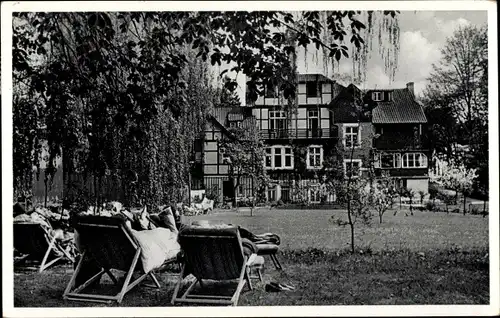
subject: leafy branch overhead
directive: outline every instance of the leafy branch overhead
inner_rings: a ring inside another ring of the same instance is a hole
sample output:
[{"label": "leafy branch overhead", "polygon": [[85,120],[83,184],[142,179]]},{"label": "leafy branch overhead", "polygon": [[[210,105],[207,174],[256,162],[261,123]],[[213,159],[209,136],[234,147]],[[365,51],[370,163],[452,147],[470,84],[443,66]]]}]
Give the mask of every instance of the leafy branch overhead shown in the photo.
[{"label": "leafy branch overhead", "polygon": [[[285,12],[257,11],[253,12],[138,12],[116,13],[19,13],[20,17],[31,21],[38,34],[34,42],[15,53],[15,66],[22,67],[28,53],[48,54],[45,44],[49,43],[50,51],[55,43],[63,43],[67,57],[80,62],[80,71],[94,71],[103,75],[116,72],[116,68],[126,70],[130,89],[139,87],[139,80],[145,76],[156,76],[156,92],[161,94],[173,88],[184,88],[186,84],[179,80],[179,74],[187,61],[185,53],[175,51],[176,47],[189,47],[197,51],[197,57],[207,60],[213,65],[227,63],[234,65],[231,71],[242,72],[247,76],[250,98],[254,100],[264,92],[258,88],[271,83],[282,90],[285,98],[296,96],[292,75],[282,71],[290,68],[290,56],[296,53],[296,46],[305,48],[312,43],[318,49],[322,48],[329,51],[328,56],[338,61],[343,57],[349,57],[349,49],[346,43],[350,43],[355,49],[360,49],[365,42],[360,32],[367,27],[360,19],[361,11],[326,11],[326,23],[322,23],[322,15],[317,11],[305,11],[296,19],[293,14]],[[71,48],[72,37],[70,32],[82,28],[89,28],[90,32],[76,47]],[[113,40],[127,34],[133,35],[127,42],[114,46]],[[234,80],[224,84],[233,91],[236,87]],[[395,17],[398,12],[385,10],[384,15]],[[322,34],[328,34],[331,41],[326,43]],[[101,65],[94,65],[95,60],[107,60]]]},{"label": "leafy branch overhead", "polygon": [[[334,62],[349,56],[355,58],[361,49],[366,50],[367,34],[362,31],[371,28],[372,12],[368,12],[368,25],[361,21],[365,14],[358,11],[310,11],[291,14],[286,12],[167,12],[20,12],[14,14],[13,33],[13,75],[15,107],[31,106],[24,111],[15,112],[15,154],[20,157],[21,152],[34,154],[29,158],[15,158],[15,179],[26,185],[25,177],[39,162],[38,139],[47,140],[49,171],[53,173],[55,158],[63,158],[65,174],[80,173],[87,179],[92,175],[96,196],[105,178],[118,178],[126,185],[126,171],[135,171],[139,176],[140,194],[149,198],[170,198],[186,185],[189,168],[191,146],[201,131],[211,107],[220,103],[220,90],[215,89],[210,65],[230,64],[230,71],[245,74],[247,81],[247,96],[250,102],[265,93],[263,87],[276,86],[285,98],[292,100],[296,91],[295,67],[297,48],[313,44]],[[234,79],[220,81],[229,92],[236,91],[237,85]],[[396,12],[381,12],[385,19],[394,19]],[[37,122],[28,125],[22,116],[28,116]]]}]

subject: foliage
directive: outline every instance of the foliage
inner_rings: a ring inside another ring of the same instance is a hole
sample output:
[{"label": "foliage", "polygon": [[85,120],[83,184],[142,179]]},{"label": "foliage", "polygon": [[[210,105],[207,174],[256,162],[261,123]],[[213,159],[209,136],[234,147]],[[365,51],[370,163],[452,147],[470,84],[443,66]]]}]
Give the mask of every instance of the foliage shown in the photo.
[{"label": "foliage", "polygon": [[418,192],[420,199],[420,204],[423,204],[423,201],[425,197],[426,193],[425,191],[421,190],[419,191]]},{"label": "foliage", "polygon": [[207,199],[215,201],[214,202],[214,206],[217,206],[219,202],[219,186],[215,184],[216,185],[211,185],[213,186],[207,189],[206,188],[205,196]]},{"label": "foliage", "polygon": [[[65,192],[69,192],[71,176],[78,176],[86,185],[91,183],[95,201],[104,200],[103,194],[108,180],[117,180],[125,198],[131,198],[134,190],[128,188],[130,172],[137,175],[137,197],[153,207],[178,198],[185,192],[192,143],[202,127],[210,105],[218,103],[216,90],[212,87],[207,65],[232,64],[230,71],[246,75],[249,101],[263,94],[263,87],[275,86],[289,102],[286,107],[293,107],[296,85],[292,70],[297,47],[305,48],[311,44],[327,53],[324,57],[335,62],[350,55],[355,60],[366,54],[367,42],[372,35],[372,21],[376,16],[375,12],[368,12],[368,27],[361,21],[365,14],[360,11],[304,11],[296,15],[284,12],[257,11],[251,12],[166,12],[22,12],[14,14],[13,45],[14,90],[21,91],[18,96],[27,96],[28,100],[14,99],[14,109],[33,112],[22,105],[40,105],[34,121],[15,120],[14,130],[19,132],[14,141],[15,171],[16,188],[27,188],[32,161],[36,167],[39,163],[37,133],[30,125],[43,123],[46,127],[46,138],[49,149],[49,177],[55,173],[54,159],[63,157]],[[393,41],[398,43],[397,12],[385,11],[380,13]],[[231,91],[236,90],[236,81],[231,79],[224,82],[224,86]],[[349,40],[351,48],[345,45]]]},{"label": "foliage", "polygon": [[[430,127],[430,145],[431,149],[444,156],[444,160],[459,164],[463,164],[468,168],[479,168],[480,176],[473,186],[476,192],[480,192],[480,189],[488,189],[488,79],[488,39],[486,26],[479,27],[470,25],[461,27],[448,39],[441,51],[442,58],[437,64],[433,66],[434,70],[429,77],[429,83],[424,93],[423,102],[426,106],[426,113]],[[469,152],[459,152],[454,149],[455,144],[461,144],[469,146]]]},{"label": "foliage", "polygon": [[466,196],[471,190],[473,186],[474,181],[477,177],[476,169],[470,169],[466,168],[464,164],[444,163],[442,170],[442,175],[435,178],[434,182],[444,187],[444,188],[451,189],[456,191],[455,202],[457,201],[458,193],[462,193],[464,196],[464,207],[463,209],[465,215],[466,211]]},{"label": "foliage", "polygon": [[427,201],[425,205],[425,208],[429,211],[433,211],[435,212],[438,208],[434,201]]},{"label": "foliage", "polygon": [[[242,178],[247,178],[251,180],[253,186],[254,194],[260,188],[268,185],[270,179],[267,175],[264,165],[265,152],[264,151],[264,145],[259,135],[259,130],[253,117],[243,121],[242,127],[234,127],[228,129],[230,135],[220,140],[218,149],[223,150],[223,160],[229,167],[229,176],[233,183],[234,193],[237,193],[237,189],[241,186]],[[236,195],[233,202],[236,203]]]},{"label": "foliage", "polygon": [[396,196],[396,192],[393,184],[390,179],[384,178],[375,183],[372,195],[372,203],[379,217],[379,222],[382,223],[383,219],[383,215],[387,210],[391,208],[394,202]]},{"label": "foliage", "polygon": [[354,235],[355,228],[357,224],[370,225],[372,218],[370,207],[373,201],[373,195],[369,180],[364,178],[349,178],[345,181],[336,181],[336,187],[337,199],[339,203],[348,205],[348,221],[334,216],[331,217],[333,222],[340,226],[349,226],[351,231],[351,249],[353,253],[355,252]]},{"label": "foliage", "polygon": [[414,190],[407,187],[405,196],[409,198],[410,208],[410,212],[412,216],[413,214],[413,199],[415,198],[416,194]]}]

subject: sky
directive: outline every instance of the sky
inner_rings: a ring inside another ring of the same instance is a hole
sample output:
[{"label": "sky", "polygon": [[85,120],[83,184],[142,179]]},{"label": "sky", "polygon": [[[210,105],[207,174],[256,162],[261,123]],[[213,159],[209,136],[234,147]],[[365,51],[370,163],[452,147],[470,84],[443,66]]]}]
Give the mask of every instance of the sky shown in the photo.
[{"label": "sky", "polygon": [[[401,11],[399,16],[400,38],[400,47],[398,67],[393,82],[384,70],[384,65],[378,54],[378,50],[374,49],[368,62],[366,74],[367,81],[360,84],[361,88],[404,88],[408,82],[414,82],[416,96],[420,94],[426,86],[428,78],[432,70],[432,64],[439,62],[441,55],[440,51],[446,42],[446,38],[451,36],[458,27],[466,25],[475,25],[479,26],[487,24],[487,11]],[[304,58],[304,50],[298,54],[298,73],[321,73],[346,85],[342,79],[338,77],[339,73],[330,71],[326,74],[321,57],[319,58],[312,45],[307,54],[307,62]],[[338,69],[343,74],[352,74],[352,60],[346,59],[340,62]],[[240,75],[238,79],[240,96],[244,96],[244,77]]]}]

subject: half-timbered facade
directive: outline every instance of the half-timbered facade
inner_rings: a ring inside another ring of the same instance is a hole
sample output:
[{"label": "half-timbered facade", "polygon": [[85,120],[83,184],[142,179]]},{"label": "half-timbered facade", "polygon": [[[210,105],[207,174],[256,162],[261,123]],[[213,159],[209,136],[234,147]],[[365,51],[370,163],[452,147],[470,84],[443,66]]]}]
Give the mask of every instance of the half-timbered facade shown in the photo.
[{"label": "half-timbered facade", "polygon": [[285,100],[279,96],[276,91],[266,89],[264,96],[259,97],[251,106],[252,114],[255,118],[260,131],[260,135],[267,146],[266,150],[265,166],[273,182],[272,186],[267,190],[267,200],[272,201],[282,200],[283,202],[298,201],[305,201],[316,203],[323,201],[332,201],[333,197],[327,196],[317,173],[322,169],[324,160],[330,153],[338,136],[336,129],[331,125],[332,119],[328,105],[344,87],[321,74],[299,74],[296,100],[297,106],[296,110],[287,112],[284,106]]},{"label": "half-timbered facade", "polygon": [[377,177],[385,173],[399,180],[401,185],[417,191],[428,191],[427,153],[425,135],[427,122],[421,106],[415,100],[411,83],[404,89],[362,91],[352,84],[345,87],[320,74],[298,74],[297,107],[292,111],[286,111],[285,102],[275,91],[266,90],[264,95],[246,106],[227,108],[216,108],[208,121],[203,140],[200,145],[202,172],[202,177],[198,178],[200,187],[217,191],[221,202],[225,198],[254,196],[251,180],[243,180],[235,193],[229,177],[229,168],[224,159],[225,153],[219,148],[219,141],[227,135],[229,127],[241,127],[248,118],[258,127],[260,137],[266,145],[264,163],[272,182],[265,195],[269,201],[323,203],[334,202],[335,196],[327,193],[321,172],[327,159],[334,158],[342,160],[344,173],[352,173],[359,176],[373,171]]}]

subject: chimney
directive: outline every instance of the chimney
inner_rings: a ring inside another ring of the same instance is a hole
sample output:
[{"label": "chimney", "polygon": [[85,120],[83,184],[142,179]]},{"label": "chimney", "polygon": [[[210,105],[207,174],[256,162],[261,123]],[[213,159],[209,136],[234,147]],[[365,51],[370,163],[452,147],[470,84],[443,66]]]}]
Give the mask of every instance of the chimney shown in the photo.
[{"label": "chimney", "polygon": [[409,91],[412,95],[413,96],[415,96],[414,91],[414,82],[410,82],[406,84],[406,86]]}]

